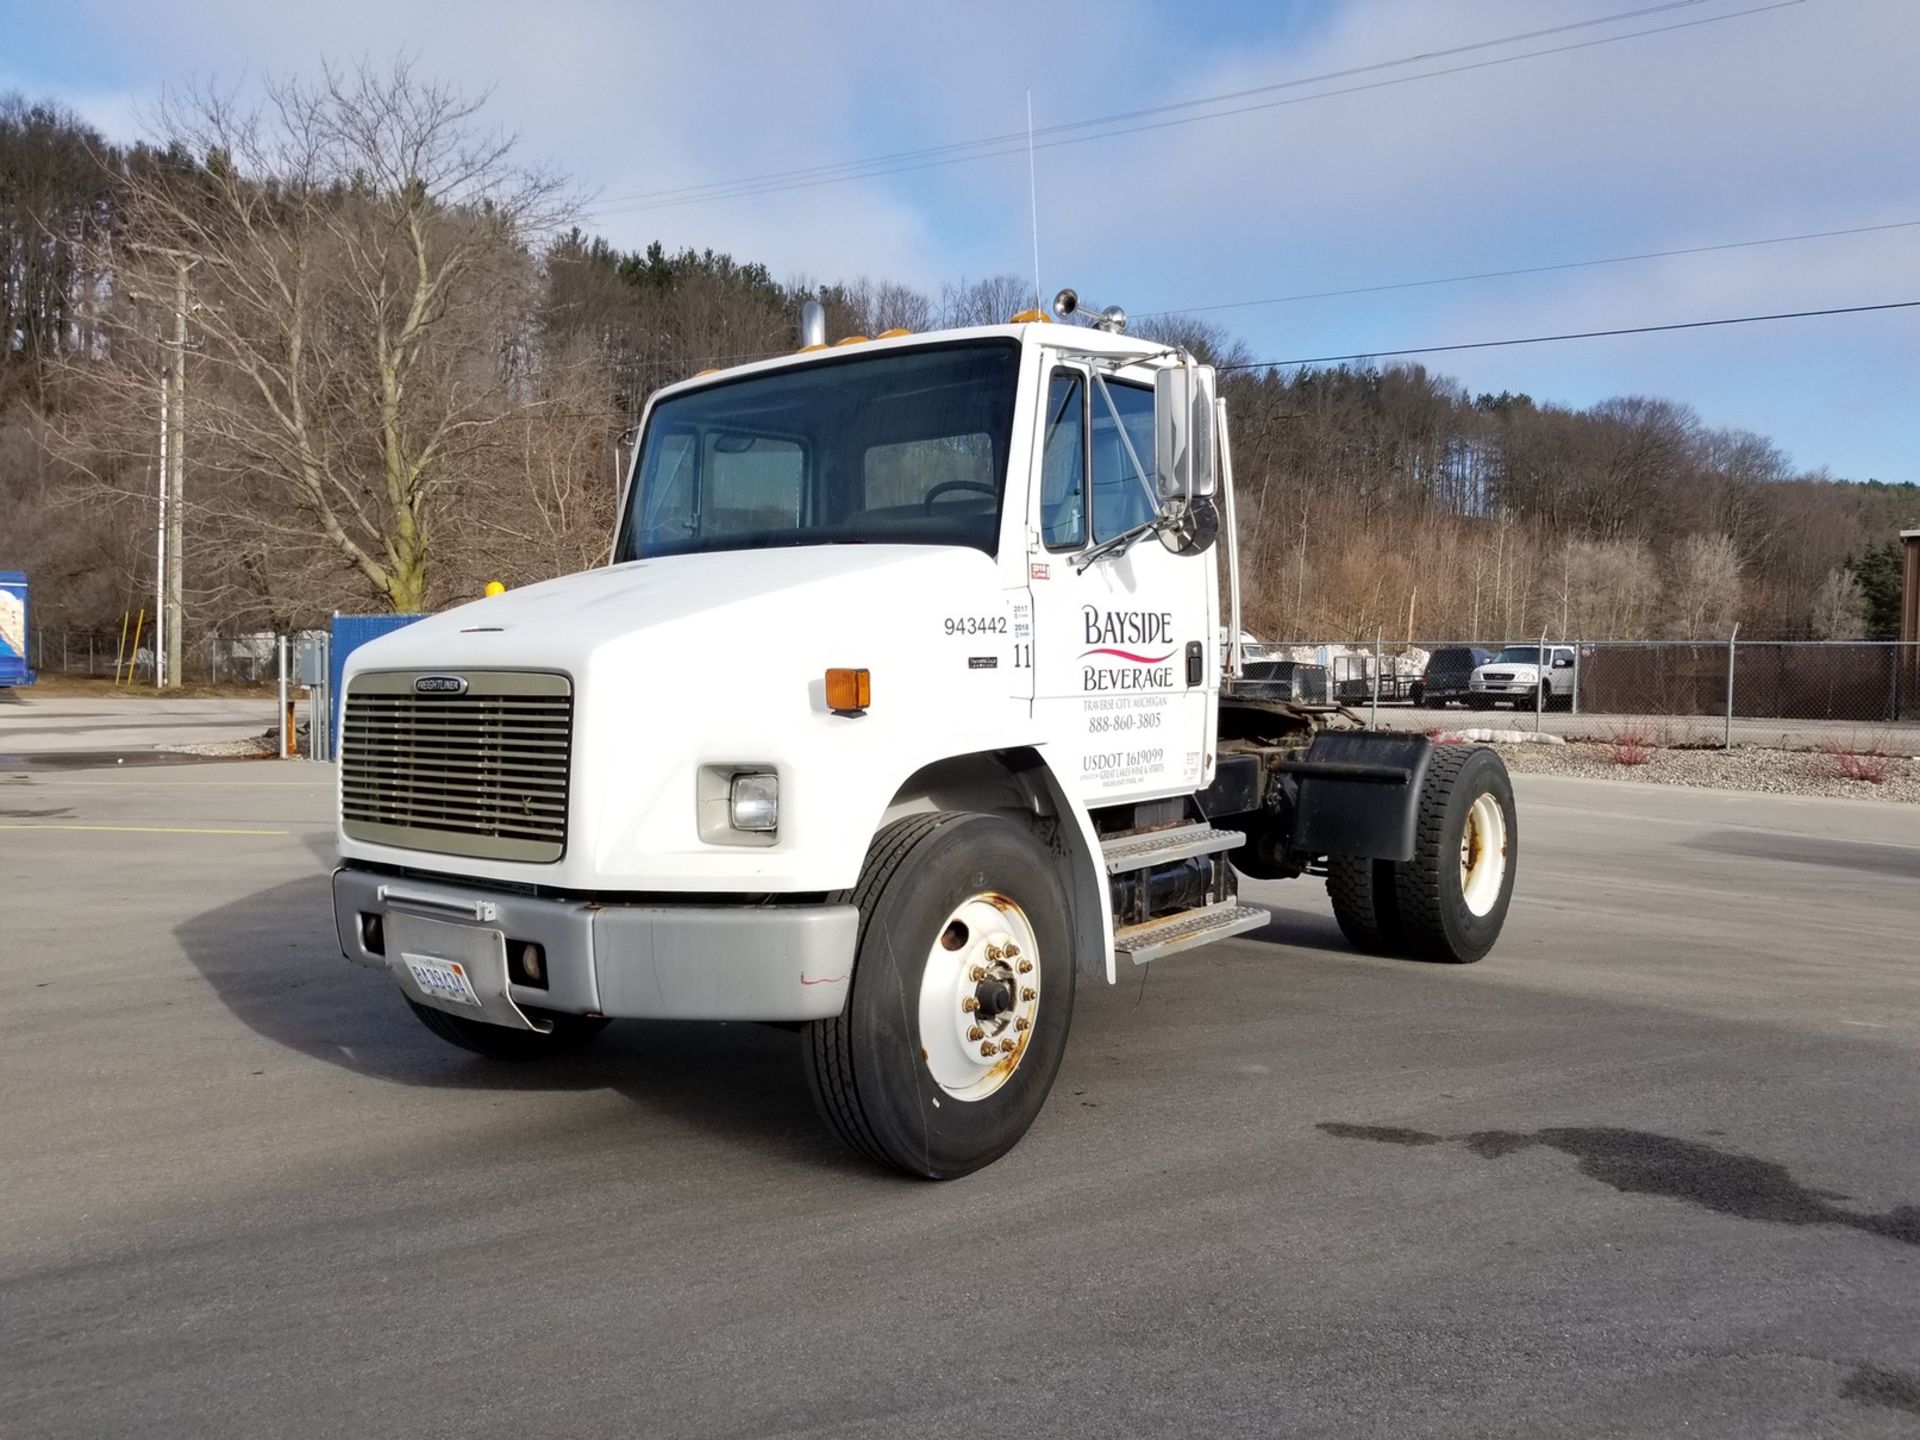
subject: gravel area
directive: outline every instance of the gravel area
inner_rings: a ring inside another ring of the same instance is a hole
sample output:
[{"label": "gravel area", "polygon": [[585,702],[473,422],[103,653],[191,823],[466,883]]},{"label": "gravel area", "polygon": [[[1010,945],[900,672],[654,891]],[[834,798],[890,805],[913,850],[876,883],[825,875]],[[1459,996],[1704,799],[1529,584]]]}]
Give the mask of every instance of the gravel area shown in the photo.
[{"label": "gravel area", "polygon": [[[1906,757],[1865,756],[1852,761],[1826,753],[1741,747],[1730,750],[1656,749],[1646,752],[1645,763],[1625,764],[1616,759],[1616,747],[1603,743],[1578,741],[1559,746],[1496,745],[1512,772],[1611,779],[1699,788],[1747,790],[1775,794],[1920,803],[1920,760]],[[1884,775],[1879,782],[1843,775],[1849,764],[1861,772]]]},{"label": "gravel area", "polygon": [[[270,758],[276,753],[277,735],[270,730],[256,737],[219,741],[189,742],[159,745],[152,748],[165,752],[211,757],[238,758]],[[300,740],[304,748],[304,734]]]}]

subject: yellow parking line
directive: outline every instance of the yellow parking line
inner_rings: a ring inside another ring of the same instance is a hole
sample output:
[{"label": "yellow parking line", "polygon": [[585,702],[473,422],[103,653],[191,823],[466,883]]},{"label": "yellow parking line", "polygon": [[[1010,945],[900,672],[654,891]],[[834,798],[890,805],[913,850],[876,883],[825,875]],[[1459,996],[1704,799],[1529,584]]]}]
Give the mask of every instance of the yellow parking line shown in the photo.
[{"label": "yellow parking line", "polygon": [[125,833],[172,834],[217,834],[243,836],[283,836],[291,833],[283,830],[224,828],[139,826],[42,822],[0,822],[0,829],[44,829],[70,831],[97,831]]}]

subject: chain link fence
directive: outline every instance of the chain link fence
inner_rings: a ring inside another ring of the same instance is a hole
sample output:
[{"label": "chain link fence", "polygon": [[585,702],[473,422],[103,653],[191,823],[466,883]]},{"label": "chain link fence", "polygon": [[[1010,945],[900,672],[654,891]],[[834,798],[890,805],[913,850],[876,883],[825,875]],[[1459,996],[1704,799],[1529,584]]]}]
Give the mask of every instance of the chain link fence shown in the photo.
[{"label": "chain link fence", "polygon": [[[38,674],[96,678],[152,686],[154,659],[151,631],[142,634],[69,628],[34,629],[29,638],[30,665]],[[236,633],[208,632],[193,637],[182,647],[182,683],[268,685],[277,680],[277,635],[267,631]]]},{"label": "chain link fence", "polygon": [[1324,665],[1333,699],[1372,717],[1381,728],[1456,728],[1473,725],[1555,732],[1574,740],[1635,737],[1653,746],[1745,745],[1920,755],[1920,645],[1911,642],[1698,640],[1682,641],[1558,640],[1550,636],[1517,644],[1456,641],[1394,642],[1379,638],[1341,643],[1303,642],[1262,645],[1264,656]]}]

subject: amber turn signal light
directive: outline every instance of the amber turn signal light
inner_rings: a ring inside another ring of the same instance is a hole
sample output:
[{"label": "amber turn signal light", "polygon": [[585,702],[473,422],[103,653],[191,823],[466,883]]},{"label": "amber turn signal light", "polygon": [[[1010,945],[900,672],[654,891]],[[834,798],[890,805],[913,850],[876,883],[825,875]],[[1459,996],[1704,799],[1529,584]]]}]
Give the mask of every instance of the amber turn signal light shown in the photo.
[{"label": "amber turn signal light", "polygon": [[856,714],[864,711],[870,706],[871,692],[870,672],[866,669],[834,668],[825,672],[825,697],[827,706],[831,711],[841,714]]}]

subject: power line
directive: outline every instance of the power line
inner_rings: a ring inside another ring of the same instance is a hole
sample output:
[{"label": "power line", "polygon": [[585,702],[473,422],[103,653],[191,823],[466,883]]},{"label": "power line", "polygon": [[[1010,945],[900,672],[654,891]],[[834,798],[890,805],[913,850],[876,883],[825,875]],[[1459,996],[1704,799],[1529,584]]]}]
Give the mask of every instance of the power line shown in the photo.
[{"label": "power line", "polygon": [[[1538,30],[1534,30],[1275,83],[1103,116],[1039,127],[1031,134],[1041,137],[1262,94],[1490,48],[1704,4],[1708,0],[1667,0],[1660,4]],[[985,146],[997,146],[1028,138],[1024,130],[834,163],[611,197],[605,203],[648,202],[700,196],[709,191],[727,191],[739,186],[822,176],[944,155]]]},{"label": "power line", "polygon": [[1301,293],[1268,298],[1136,312],[1141,319],[1180,315],[1186,315],[1335,298],[1589,268],[1642,261],[1769,246],[1919,227],[1920,219],[1799,234],[1750,239],[1608,257],[1595,258],[1456,275]]},{"label": "power line", "polygon": [[[1626,40],[1694,28],[1804,4],[1806,0],[1775,0],[1745,9],[1464,64],[1298,96],[1104,130],[1097,134],[1063,135],[1036,144],[1035,149],[1050,149],[1166,129],[1376,90],[1615,43]],[[756,196],[905,173],[1024,153],[1024,134],[1020,144],[1008,146],[990,138],[936,149],[990,146],[971,154],[959,154],[902,163],[885,163],[887,156],[866,163],[871,167],[807,178],[770,177],[770,184],[757,181],[718,182],[704,193],[633,204],[608,204],[591,212],[594,218]],[[1130,116],[1217,102],[1218,97],[1048,128],[1055,130],[1111,125]],[[1332,77],[1309,77],[1263,89],[1288,88]],[[1413,62],[1413,58],[1360,67],[1361,72]],[[1507,40],[1480,42],[1483,46],[1514,42],[1510,36]],[[916,152],[901,152],[901,160],[910,160]],[[1698,0],[1672,0],[1676,4],[1691,4]]]},{"label": "power line", "polygon": [[1676,331],[1785,320],[1866,313],[1920,307],[1920,299],[1844,307],[1732,317],[1471,342],[1465,342],[1277,360],[1233,363],[1216,367],[1221,370],[1274,369],[1357,360],[1365,360],[1586,339]]}]

